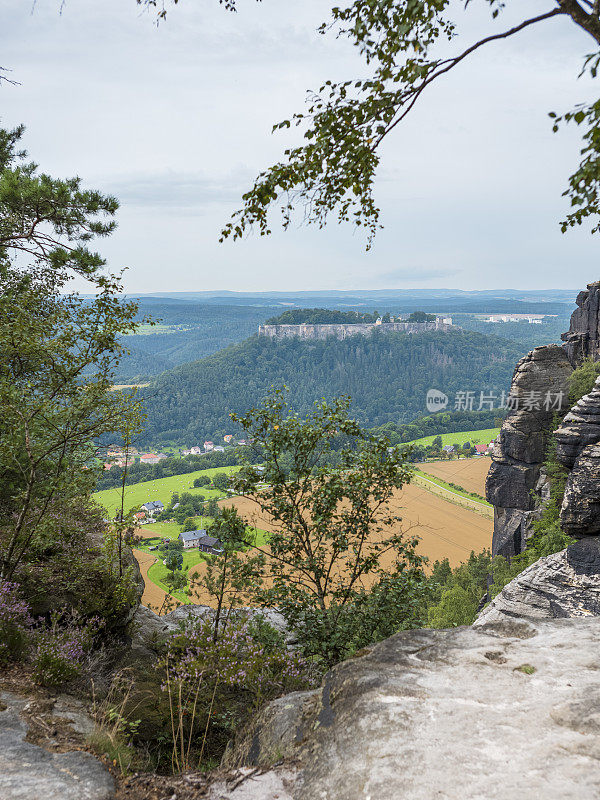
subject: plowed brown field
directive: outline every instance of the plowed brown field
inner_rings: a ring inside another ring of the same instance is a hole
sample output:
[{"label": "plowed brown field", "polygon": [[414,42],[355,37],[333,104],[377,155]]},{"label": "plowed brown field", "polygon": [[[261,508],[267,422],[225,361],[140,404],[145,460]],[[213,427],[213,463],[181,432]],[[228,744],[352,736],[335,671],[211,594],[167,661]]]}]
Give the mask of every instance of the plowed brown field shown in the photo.
[{"label": "plowed brown field", "polygon": [[[491,546],[491,539],[493,528],[493,521],[443,499],[414,484],[410,484],[397,492],[390,508],[403,517],[402,527],[412,535],[420,537],[419,551],[433,561],[447,557],[452,566],[456,566],[467,559],[472,549],[477,553]],[[272,527],[270,521],[258,512],[256,504],[246,498],[237,497],[224,502],[237,508],[241,515],[245,517],[256,527],[268,531]]]},{"label": "plowed brown field", "polygon": [[[471,551],[479,552],[490,547],[493,528],[493,521],[446,500],[414,484],[409,484],[397,493],[391,505],[392,510],[403,518],[402,527],[409,535],[420,537],[418,551],[433,561],[448,558],[452,567],[457,566],[468,558]],[[430,472],[462,486],[470,491],[482,492],[482,485],[490,460],[481,458],[456,462],[433,462],[419,467],[442,467],[465,468],[460,481],[458,475]],[[166,593],[147,578],[147,571],[157,558],[153,555],[134,549],[146,586],[142,600],[143,604],[158,609],[163,602]],[[267,531],[273,528],[271,522],[257,510],[257,505],[247,498],[237,497],[222,501],[220,505],[234,505],[242,515],[254,526]],[[211,604],[209,597],[196,595],[190,598],[194,603]],[[203,571],[202,563],[193,569]]]},{"label": "plowed brown field", "polygon": [[419,463],[418,466],[421,471],[458,485],[470,492],[475,492],[483,496],[485,495],[485,479],[491,463],[491,458],[487,456],[456,460]]}]

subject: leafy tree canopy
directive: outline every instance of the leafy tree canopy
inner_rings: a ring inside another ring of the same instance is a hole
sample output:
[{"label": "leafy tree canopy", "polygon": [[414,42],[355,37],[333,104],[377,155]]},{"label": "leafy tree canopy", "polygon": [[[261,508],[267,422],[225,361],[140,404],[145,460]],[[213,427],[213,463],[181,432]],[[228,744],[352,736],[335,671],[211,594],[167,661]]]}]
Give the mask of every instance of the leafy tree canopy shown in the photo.
[{"label": "leafy tree canopy", "polygon": [[[453,17],[451,0],[357,0],[333,8],[330,20],[322,25],[319,32],[348,39],[359,51],[366,65],[366,77],[351,78],[340,82],[327,80],[315,91],[309,92],[306,110],[273,126],[275,131],[297,126],[303,131],[303,144],[285,150],[281,160],[258,175],[253,186],[243,196],[243,204],[222,231],[222,238],[239,238],[254,227],[263,235],[271,233],[270,209],[279,208],[284,228],[288,228],[295,210],[301,208],[304,221],[322,227],[332,212],[339,220],[367,228],[369,246],[380,224],[380,212],[373,195],[373,185],[380,158],[381,144],[410,113],[427,89],[480,49],[559,16],[585,30],[596,44],[600,42],[600,7],[597,0],[548,0],[546,12],[523,18],[517,25],[500,27],[504,8],[513,4],[500,0],[486,0],[491,18],[490,34],[460,47],[461,38]],[[600,228],[600,102],[579,105],[561,117],[551,111],[555,131],[561,122],[584,126],[580,164],[571,177],[565,194],[570,198],[572,210],[561,223],[562,230],[581,223],[588,217],[595,217],[594,233]],[[584,57],[582,72],[596,77],[600,61],[599,50]],[[455,53],[447,57],[443,51],[457,43]],[[476,4],[466,0],[467,9]]]}]

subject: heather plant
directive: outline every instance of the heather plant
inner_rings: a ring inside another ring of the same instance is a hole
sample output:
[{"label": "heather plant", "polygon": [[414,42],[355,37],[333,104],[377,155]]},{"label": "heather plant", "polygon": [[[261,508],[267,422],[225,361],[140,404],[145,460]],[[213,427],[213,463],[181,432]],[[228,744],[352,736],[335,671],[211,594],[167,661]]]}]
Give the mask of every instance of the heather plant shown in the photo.
[{"label": "heather plant", "polygon": [[57,612],[52,617],[50,628],[42,627],[35,634],[35,646],[32,656],[35,681],[46,686],[56,686],[74,679],[80,675],[84,667],[86,654],[90,651],[95,637],[103,625],[98,617],[83,622],[73,615],[62,620]]},{"label": "heather plant", "polygon": [[18,584],[0,581],[0,665],[5,665],[12,661],[18,660],[25,655],[29,645],[33,623],[28,604],[19,597],[19,589]]},{"label": "heather plant", "polygon": [[315,684],[318,675],[313,666],[296,653],[288,651],[276,631],[269,637],[265,632],[266,621],[258,627],[239,615],[220,628],[215,642],[212,620],[190,623],[171,639],[162,663],[165,673],[163,689],[169,700],[173,744],[172,767],[177,772],[202,764],[204,757],[213,758],[218,755],[234,731],[264,702],[291,691],[309,688]]}]

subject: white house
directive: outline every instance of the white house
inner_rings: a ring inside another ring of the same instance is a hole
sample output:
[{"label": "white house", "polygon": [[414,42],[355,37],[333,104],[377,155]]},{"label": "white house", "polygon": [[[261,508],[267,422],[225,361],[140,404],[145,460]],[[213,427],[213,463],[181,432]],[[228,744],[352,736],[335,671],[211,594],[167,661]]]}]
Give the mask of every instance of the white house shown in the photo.
[{"label": "white house", "polygon": [[200,551],[215,555],[222,553],[222,546],[219,540],[213,537],[207,535],[206,530],[201,529],[194,531],[188,531],[180,533],[178,538],[183,542],[184,549],[197,547]]}]

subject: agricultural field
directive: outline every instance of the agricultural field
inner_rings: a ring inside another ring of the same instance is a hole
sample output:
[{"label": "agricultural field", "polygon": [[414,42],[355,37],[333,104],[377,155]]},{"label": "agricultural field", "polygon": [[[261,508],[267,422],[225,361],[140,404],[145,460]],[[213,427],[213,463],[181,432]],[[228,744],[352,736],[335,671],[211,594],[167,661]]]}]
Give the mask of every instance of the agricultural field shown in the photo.
[{"label": "agricultural field", "polygon": [[[160,500],[167,507],[174,492],[188,492],[194,495],[202,494],[206,499],[223,497],[223,492],[205,487],[193,488],[193,481],[200,476],[212,477],[216,472],[223,472],[230,474],[240,469],[239,465],[227,467],[212,468],[126,486],[125,493],[125,511],[152,500]],[[110,515],[114,516],[116,510],[120,508],[122,490],[118,487],[96,492],[92,497],[105,508]]]},{"label": "agricultural field", "polygon": [[[447,558],[453,567],[466,560],[473,549],[476,553],[490,547],[493,528],[492,519],[470,509],[461,501],[452,503],[449,498],[415,483],[407,486],[398,492],[392,503],[394,510],[403,517],[403,527],[410,534],[420,538],[419,551],[432,561]],[[156,551],[150,551],[149,547],[158,544],[161,538],[177,538],[181,527],[175,523],[160,522],[141,527],[137,533],[146,539],[135,551],[146,585],[142,602],[156,609],[160,608],[165,598],[167,572]],[[491,461],[488,457],[476,457],[467,459],[421,463],[419,467],[422,472],[463,487],[467,491],[483,495],[485,478]],[[147,490],[142,499],[135,493],[127,498],[132,506],[152,498],[168,502],[173,491],[188,491],[195,478],[200,474],[237,469],[233,467],[203,471],[133,486],[126,489]],[[220,499],[220,506],[232,504],[259,532],[259,541],[265,543],[270,526],[269,520],[262,516],[253,502],[245,497]],[[195,548],[184,553],[184,569],[202,573],[205,557]],[[195,590],[188,596],[182,591],[173,592],[177,602],[210,604],[210,598]],[[149,496],[147,488],[153,484],[165,495]],[[198,528],[206,527],[210,520],[206,518],[197,518]],[[190,491],[211,496],[210,492],[203,488]],[[97,494],[106,495],[118,496],[118,489]],[[457,434],[449,434],[456,441]]]},{"label": "agricultural field", "polygon": [[[139,565],[146,586],[141,602],[155,610],[161,607],[168,589],[166,581],[168,572],[162,561],[160,553],[149,548],[159,545],[163,538],[176,539],[179,535],[181,528],[177,523],[157,522],[141,527],[135,532],[143,539],[133,551]],[[199,566],[198,572],[202,572],[202,565],[209,559],[195,547],[183,551],[183,571],[195,572],[194,567]],[[210,604],[210,597],[196,589],[188,596],[183,589],[171,593],[176,600],[181,603],[197,603],[205,605]],[[212,520],[208,517],[195,517],[197,529],[207,528]],[[263,530],[257,530],[256,540],[258,544],[264,544],[268,534]],[[232,503],[224,499],[219,505],[227,505]]]},{"label": "agricultural field", "polygon": [[[457,444],[462,445],[468,442],[475,444],[487,445],[499,434],[500,428],[489,429],[450,433],[440,434],[442,441],[442,446],[452,445]],[[406,444],[426,446],[431,445],[436,437],[436,435],[432,435],[412,441]]]},{"label": "agricultural field", "polygon": [[[452,567],[457,566],[466,560],[472,551],[478,553],[491,546],[493,527],[492,520],[434,494],[415,484],[409,484],[397,492],[391,504],[391,509],[403,517],[403,529],[420,538],[419,552],[433,561],[448,558]],[[241,515],[248,519],[254,526],[267,531],[271,529],[270,521],[259,512],[255,503],[247,498],[235,497],[231,501]]]},{"label": "agricultural field", "polygon": [[488,456],[480,456],[466,459],[423,462],[418,464],[420,471],[441,479],[447,483],[454,483],[469,492],[474,492],[485,497],[485,481],[492,459]]}]

